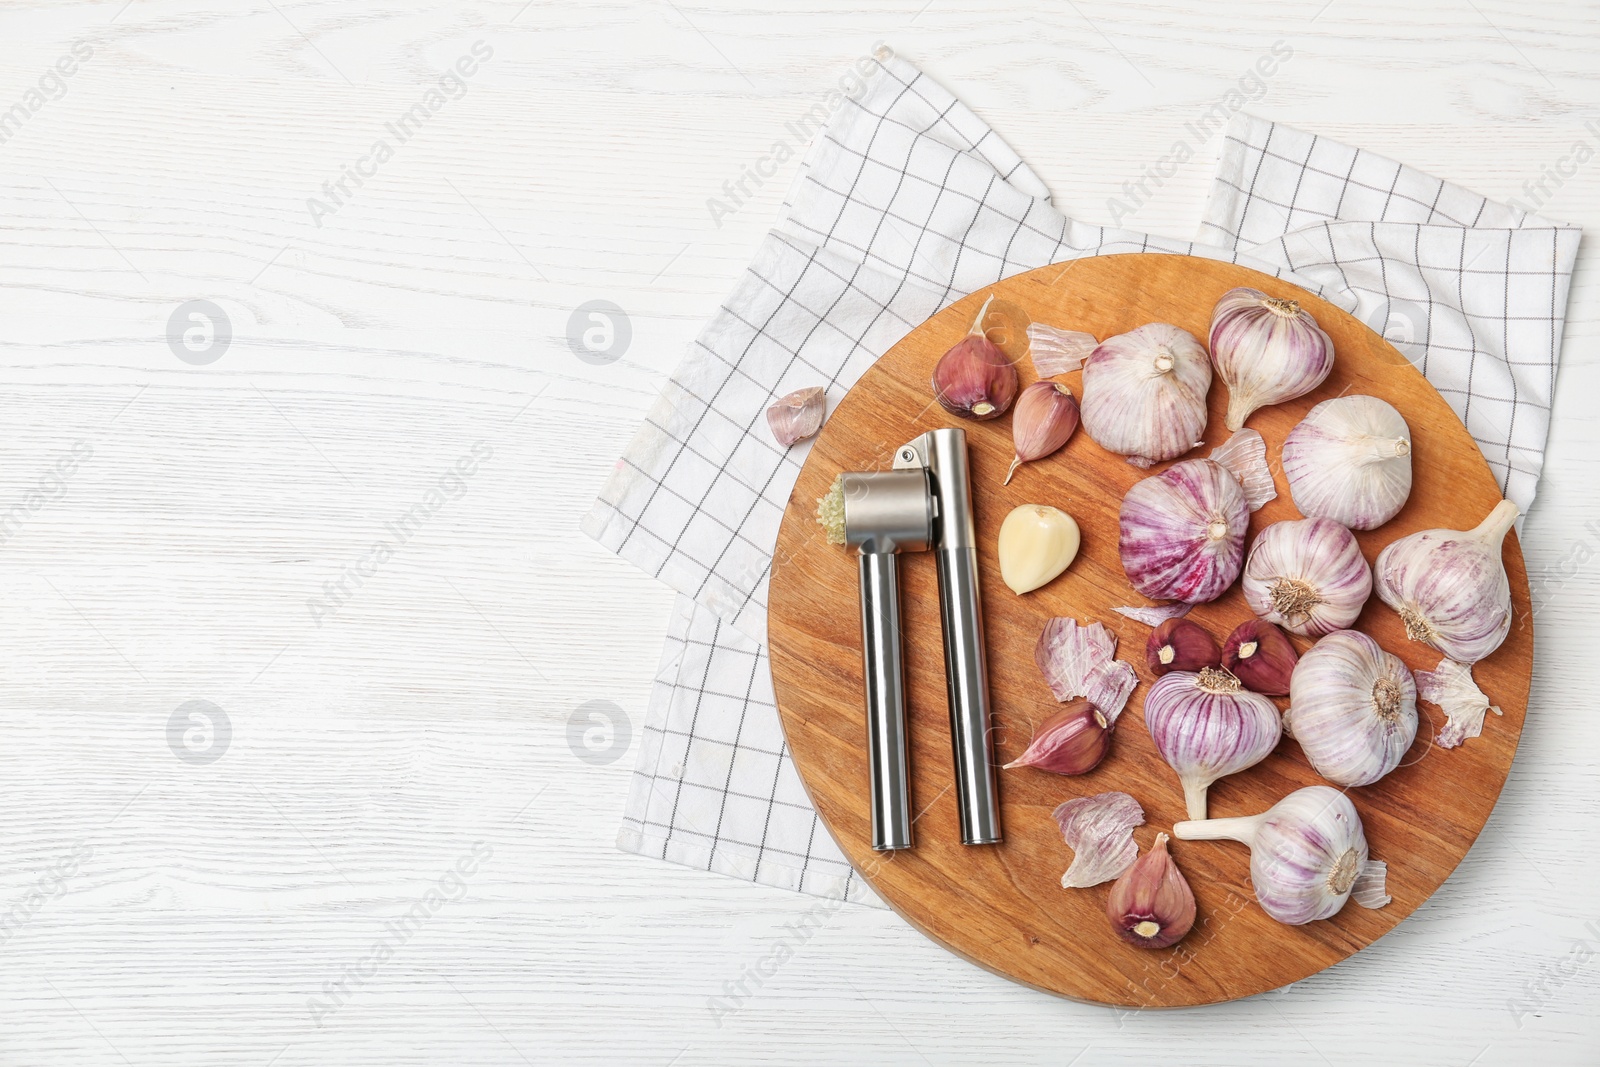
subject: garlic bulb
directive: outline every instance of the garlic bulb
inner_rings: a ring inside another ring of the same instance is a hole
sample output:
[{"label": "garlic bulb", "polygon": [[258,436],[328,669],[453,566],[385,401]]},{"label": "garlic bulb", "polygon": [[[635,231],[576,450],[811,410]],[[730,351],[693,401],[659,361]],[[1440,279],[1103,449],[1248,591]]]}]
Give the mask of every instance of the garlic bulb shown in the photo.
[{"label": "garlic bulb", "polygon": [[1374,568],[1376,589],[1381,599],[1401,615],[1409,638],[1431,646],[1450,659],[1470,666],[1492,654],[1508,635],[1512,619],[1510,586],[1502,560],[1502,541],[1519,514],[1516,504],[1502,500],[1478,526],[1470,531],[1436,529],[1412,534],[1391,543],[1379,554]]},{"label": "garlic bulb", "polygon": [[1061,882],[1063,888],[1087,888],[1118,877],[1136,860],[1137,848],[1132,829],[1145,823],[1144,810],[1134,798],[1124,792],[1108,792],[1063,802],[1054,809],[1053,815],[1067,845],[1074,850],[1074,857]]},{"label": "garlic bulb", "polygon": [[1196,914],[1196,906],[1192,890],[1168,852],[1168,834],[1159,833],[1151,850],[1134,862],[1114,883],[1108,895],[1106,911],[1114,929],[1123,940],[1138,947],[1157,949],[1169,947],[1183,938],[1192,927]]},{"label": "garlic bulb", "polygon": [[1303,515],[1331,519],[1357,530],[1372,530],[1393,518],[1407,502],[1412,483],[1410,430],[1400,413],[1384,400],[1364,395],[1346,395],[1319,403],[1286,436],[1280,457],[1295,505]]},{"label": "garlic bulb", "polygon": [[1258,290],[1242,287],[1227,291],[1215,305],[1209,337],[1211,356],[1219,376],[1230,389],[1225,423],[1229,430],[1241,429],[1249,415],[1259,408],[1288,401],[1313,390],[1327,378],[1334,364],[1333,341],[1295,301],[1270,297]]},{"label": "garlic bulb", "polygon": [[1266,697],[1244,690],[1238,679],[1224,670],[1205,668],[1198,673],[1174,672],[1161,676],[1145,696],[1144,715],[1149,733],[1163,759],[1178,773],[1191,819],[1205,819],[1207,789],[1216,779],[1250,768],[1266,757],[1281,738],[1280,716],[1275,705]]},{"label": "garlic bulb", "polygon": [[1241,585],[1246,602],[1257,615],[1298,635],[1314,637],[1350,626],[1360,613],[1372,590],[1372,573],[1350,529],[1326,518],[1280,521],[1267,526],[1256,537],[1244,567]]},{"label": "garlic bulb", "polygon": [[1239,575],[1249,511],[1240,483],[1224,467],[1208,459],[1185,460],[1132,486],[1121,504],[1119,550],[1124,571],[1134,588],[1147,597],[1197,603],[1213,600],[1227,589]]},{"label": "garlic bulb", "polygon": [[1191,449],[1203,435],[1207,419],[1206,397],[1213,373],[1204,349],[1193,335],[1175,326],[1154,322],[1106,340],[1093,350],[1083,369],[1082,423],[1089,436],[1107,450],[1127,457],[1136,466],[1147,467],[1156,461],[1176,458]]},{"label": "garlic bulb", "polygon": [[1177,823],[1172,832],[1180,840],[1235,840],[1251,847],[1251,881],[1259,903],[1268,915],[1284,924],[1297,925],[1334,916],[1354,893],[1360,905],[1374,909],[1390,902],[1385,889],[1386,866],[1371,859],[1361,820],[1352,802],[1340,791],[1328,786],[1311,786],[1296,790],[1261,815]]},{"label": "garlic bulb", "polygon": [[1399,658],[1383,650],[1370,636],[1353,630],[1341,630],[1325,636],[1299,660],[1290,681],[1291,706],[1285,717],[1287,728],[1318,773],[1338,785],[1349,787],[1370,785],[1397,767],[1414,740],[1418,728],[1417,690],[1410,672]]},{"label": "garlic bulb", "polygon": [[1003,582],[1014,592],[1020,595],[1041,587],[1060,575],[1075,558],[1080,546],[1080,530],[1074,519],[1065,512],[1047,505],[1025,504],[1013,509],[1003,521],[997,539],[997,554]]}]

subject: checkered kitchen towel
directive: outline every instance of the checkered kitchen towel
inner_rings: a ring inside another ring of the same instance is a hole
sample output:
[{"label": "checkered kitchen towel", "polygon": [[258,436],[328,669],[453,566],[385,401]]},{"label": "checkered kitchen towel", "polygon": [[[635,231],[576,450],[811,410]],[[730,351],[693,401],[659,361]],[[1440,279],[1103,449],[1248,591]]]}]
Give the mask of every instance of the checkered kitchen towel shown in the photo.
[{"label": "checkered kitchen towel", "polygon": [[1580,233],[1510,209],[1382,157],[1240,113],[1226,128],[1222,160],[1198,244],[1078,223],[1054,211],[1045,185],[979,117],[907,61],[887,56],[834,114],[809,150],[780,222],[670,380],[584,522],[585,532],[681,592],[648,710],[637,767],[618,841],[621,848],[757,882],[848,900],[876,901],[819,822],[787,753],[775,706],[764,642],[768,569],[783,508],[810,445],[778,448],[765,425],[765,407],[794,388],[826,385],[830,411],[876,357],[952,300],[1020,271],[1087,255],[1168,251],[1231,260],[1294,281],[1390,335],[1462,416],[1509,497],[1527,510],[1540,472],[1568,287]]}]

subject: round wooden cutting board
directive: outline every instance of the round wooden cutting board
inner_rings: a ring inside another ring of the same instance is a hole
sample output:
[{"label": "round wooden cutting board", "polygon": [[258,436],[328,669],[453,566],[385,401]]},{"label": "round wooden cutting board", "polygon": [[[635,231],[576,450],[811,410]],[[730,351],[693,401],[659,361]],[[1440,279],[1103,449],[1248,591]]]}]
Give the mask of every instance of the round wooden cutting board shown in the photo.
[{"label": "round wooden cutting board", "polygon": [[[1246,545],[1267,523],[1298,517],[1277,461],[1286,432],[1317,402],[1345,393],[1371,394],[1393,403],[1412,427],[1414,487],[1398,518],[1358,537],[1369,563],[1390,541],[1417,530],[1474,527],[1501,497],[1484,460],[1458,418],[1407,359],[1355,318],[1291,285],[1240,266],[1205,259],[1149,254],[1089,258],[1021,274],[957,302],[916,329],[876,363],[836,408],[813,445],[783,518],[771,579],[769,646],[778,706],[794,761],[817,809],[842,850],[887,903],[925,934],[976,964],[1033,987],[1081,1000],[1140,1008],[1209,1004],[1259,993],[1309,976],[1374,942],[1419,906],[1459,864],[1486,821],[1508,774],[1524,719],[1533,656],[1528,584],[1515,533],[1504,543],[1516,621],[1505,644],[1474,671],[1478,684],[1504,715],[1488,717],[1482,735],[1448,751],[1433,742],[1445,719],[1439,708],[1419,703],[1419,736],[1401,766],[1375,785],[1348,791],[1360,812],[1374,857],[1388,862],[1391,903],[1379,911],[1348,904],[1332,919],[1292,928],[1269,919],[1253,899],[1246,846],[1229,842],[1172,842],[1171,850],[1198,898],[1197,924],[1180,944],[1158,952],[1128,946],[1113,934],[1104,912],[1109,885],[1063,890],[1059,879],[1072,858],[1050,813],[1063,800],[1118,789],[1136,797],[1148,819],[1135,833],[1141,853],[1185,814],[1177,776],[1157,757],[1143,719],[1143,698],[1152,679],[1142,659],[1149,628],[1111,610],[1149,602],[1131,591],[1117,549],[1119,502],[1143,473],[1095,444],[1081,428],[1057,455],[1021,467],[1009,486],[1001,485],[1012,451],[1010,415],[984,423],[955,419],[931,401],[930,374],[939,357],[967,331],[981,303],[992,294],[989,335],[1015,360],[1024,386],[1035,378],[1023,327],[1031,320],[1106,338],[1155,320],[1176,324],[1205,340],[1215,299],[1241,284],[1302,302],[1335,341],[1337,364],[1325,385],[1297,401],[1257,412],[1247,423],[1265,436],[1280,496],[1253,515]],[[932,427],[965,427],[969,441],[998,763],[1016,759],[1057,704],[1034,663],[1035,641],[1054,615],[1102,622],[1120,638],[1119,657],[1136,665],[1141,682],[1116,726],[1111,755],[1090,774],[1066,778],[1027,767],[1001,772],[1003,845],[963,847],[957,827],[934,560],[928,553],[901,556],[915,848],[890,854],[871,851],[855,551],[826,543],[814,519],[814,505],[840,471],[888,468],[894,448]],[[1054,505],[1075,516],[1083,534],[1080,554],[1064,576],[1020,598],[1001,581],[994,548],[1000,522],[1024,502]],[[1286,737],[1266,762],[1211,787],[1210,815],[1220,817],[1259,813],[1296,788],[1321,782],[1294,741]],[[1398,616],[1373,596],[1356,625],[1415,669],[1432,669],[1440,655],[1406,638]],[[1250,614],[1236,585],[1189,615],[1221,640]],[[1223,423],[1226,386],[1213,383],[1203,456],[1228,436]],[[1061,377],[1082,397],[1080,374]]]}]

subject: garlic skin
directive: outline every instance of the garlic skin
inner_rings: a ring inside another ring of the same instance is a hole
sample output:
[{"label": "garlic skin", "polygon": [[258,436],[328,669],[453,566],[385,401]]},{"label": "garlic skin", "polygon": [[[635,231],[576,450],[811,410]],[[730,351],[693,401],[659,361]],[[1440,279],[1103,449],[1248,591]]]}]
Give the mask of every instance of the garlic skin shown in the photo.
[{"label": "garlic skin", "polygon": [[1281,739],[1280,717],[1275,705],[1267,697],[1244,690],[1237,678],[1222,670],[1206,668],[1198,673],[1172,672],[1157,680],[1146,695],[1144,705],[1145,723],[1160,755],[1179,775],[1190,819],[1206,819],[1206,791],[1216,779],[1253,767],[1269,754]]},{"label": "garlic skin", "polygon": [[1124,792],[1108,792],[1064,802],[1054,809],[1053,816],[1067,845],[1074,850],[1074,856],[1061,881],[1063,888],[1087,888],[1118,877],[1134,862],[1138,852],[1132,830],[1146,821],[1143,809],[1134,798]]},{"label": "garlic skin", "polygon": [[1045,505],[1026,504],[1013,509],[1003,521],[997,539],[997,554],[1003,581],[1014,592],[1020,595],[1041,587],[1063,573],[1075,558],[1081,544],[1081,533],[1074,519],[1059,509]]},{"label": "garlic skin", "polygon": [[1067,385],[1051,381],[1036,381],[1023,389],[1015,404],[1012,420],[1014,457],[1002,484],[1008,484],[1016,471],[1022,464],[1048,456],[1063,447],[1076,429],[1080,420],[1079,404]]},{"label": "garlic skin", "polygon": [[1175,604],[1151,606],[1121,606],[1113,608],[1116,613],[1155,628],[1167,620],[1184,617],[1191,611],[1194,605],[1180,602]]},{"label": "garlic skin", "polygon": [[1114,929],[1123,940],[1138,947],[1156,949],[1169,947],[1184,937],[1192,927],[1196,914],[1195,899],[1188,883],[1168,852],[1168,834],[1159,832],[1153,847],[1129,867],[1112,886],[1108,896],[1106,911]]},{"label": "garlic skin", "polygon": [[1195,623],[1186,619],[1176,618],[1164,621],[1153,630],[1146,644],[1146,666],[1156,677],[1174,671],[1197,672],[1204,668],[1216,668],[1221,666],[1221,651],[1211,634]]},{"label": "garlic skin", "polygon": [[826,393],[823,387],[810,387],[792,392],[781,398],[766,410],[768,425],[776,441],[785,448],[816,434],[823,424],[826,411]]},{"label": "garlic skin", "polygon": [[1098,622],[1080,627],[1075,619],[1062,617],[1048,620],[1035,646],[1035,662],[1056,699],[1064,702],[1079,696],[1086,698],[1104,714],[1109,724],[1114,724],[1139,680],[1132,665],[1114,658],[1118,638]]},{"label": "garlic skin", "polygon": [[987,338],[981,325],[994,296],[990,296],[985,302],[968,334],[939,359],[932,376],[932,386],[936,400],[948,412],[959,417],[983,421],[999,417],[1010,407],[1017,394],[1019,386],[1017,371],[1005,354]]},{"label": "garlic skin", "polygon": [[1372,861],[1358,812],[1345,794],[1329,786],[1309,786],[1293,792],[1263,814],[1246,817],[1176,823],[1172,834],[1180,840],[1235,840],[1251,847],[1251,881],[1259,903],[1269,916],[1290,926],[1333,917],[1360,884],[1362,891],[1357,903],[1370,908],[1382,906],[1390,901],[1384,886],[1385,866],[1379,861]]},{"label": "garlic skin", "polygon": [[1296,508],[1305,516],[1327,518],[1357,530],[1372,530],[1393,518],[1406,504],[1412,485],[1411,443],[1409,427],[1398,411],[1382,399],[1363,395],[1348,395],[1318,403],[1286,436],[1280,458]]},{"label": "garlic skin", "polygon": [[1207,458],[1179,462],[1166,470],[1135,483],[1124,497],[1120,512],[1119,552],[1125,573],[1135,590],[1150,598],[1198,603],[1211,601],[1223,593],[1239,575],[1249,512],[1240,483],[1225,468]]},{"label": "garlic skin", "polygon": [[1218,375],[1230,389],[1225,424],[1229,430],[1241,429],[1249,415],[1260,408],[1292,400],[1315,389],[1330,375],[1334,358],[1333,341],[1296,301],[1270,297],[1258,290],[1242,286],[1223,294],[1214,308],[1209,337],[1210,354]]},{"label": "garlic skin", "polygon": [[1520,512],[1514,503],[1502,500],[1479,525],[1470,531],[1437,529],[1411,534],[1390,544],[1379,554],[1374,568],[1376,589],[1382,601],[1400,614],[1410,639],[1432,646],[1450,660],[1470,665],[1490,656],[1508,635],[1512,621],[1510,585],[1502,559],[1502,541]]},{"label": "garlic skin", "polygon": [[1030,767],[1063,775],[1083,774],[1095,768],[1109,752],[1111,741],[1111,723],[1090,701],[1081,698],[1073,701],[1047,718],[1039,727],[1032,742],[1018,758],[1003,765],[1003,769]]},{"label": "garlic skin", "polygon": [[1041,379],[1081,369],[1085,360],[1100,343],[1089,333],[1065,330],[1042,323],[1032,322],[1026,328],[1031,358],[1036,372]]},{"label": "garlic skin", "polygon": [[1266,443],[1257,431],[1246,428],[1237,431],[1226,441],[1211,452],[1208,458],[1222,465],[1238,480],[1243,491],[1250,511],[1256,511],[1276,497],[1277,493],[1267,455]]},{"label": "garlic skin", "polygon": [[1447,713],[1447,722],[1436,738],[1436,743],[1443,748],[1457,747],[1467,739],[1481,734],[1487,711],[1499,716],[1503,714],[1499,707],[1492,705],[1473,680],[1470,666],[1446,658],[1432,671],[1415,671],[1414,676],[1419,699],[1438,705]]},{"label": "garlic skin", "polygon": [[1325,518],[1279,521],[1266,527],[1256,537],[1244,567],[1241,587],[1248,606],[1261,618],[1301,636],[1315,637],[1349,627],[1358,617],[1372,590],[1372,573],[1353,534],[1345,526]]},{"label": "garlic skin", "polygon": [[1108,339],[1095,348],[1083,368],[1082,424],[1090,437],[1107,450],[1127,457],[1135,466],[1146,467],[1157,461],[1175,458],[1190,450],[1203,436],[1207,420],[1206,396],[1212,377],[1211,363],[1199,341],[1188,332],[1166,323],[1152,323]]},{"label": "garlic skin", "polygon": [[1286,714],[1290,731],[1319,775],[1341,786],[1352,787],[1372,784],[1397,767],[1414,741],[1418,726],[1417,691],[1411,673],[1399,658],[1383,650],[1370,636],[1353,630],[1341,630],[1325,636],[1301,658],[1290,681],[1291,708]]}]

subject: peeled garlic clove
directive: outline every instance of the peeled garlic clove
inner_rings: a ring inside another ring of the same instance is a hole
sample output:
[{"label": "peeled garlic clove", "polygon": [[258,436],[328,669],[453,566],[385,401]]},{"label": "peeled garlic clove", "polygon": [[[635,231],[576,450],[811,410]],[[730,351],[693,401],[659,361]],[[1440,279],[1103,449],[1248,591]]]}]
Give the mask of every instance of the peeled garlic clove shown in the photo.
[{"label": "peeled garlic clove", "polygon": [[826,409],[826,393],[823,387],[811,387],[792,392],[783,397],[766,410],[767,420],[774,437],[781,446],[788,448],[800,440],[813,436],[822,427]]},{"label": "peeled garlic clove", "polygon": [[1175,458],[1190,450],[1203,434],[1207,420],[1206,397],[1212,377],[1211,364],[1198,340],[1188,332],[1166,323],[1152,323],[1106,340],[1095,349],[1083,368],[1082,424],[1090,437],[1107,450],[1128,457],[1133,464],[1146,467],[1157,461]]},{"label": "peeled garlic clove", "polygon": [[1053,618],[1045,625],[1036,644],[1035,660],[1056,699],[1066,701],[1079,696],[1086,698],[1104,714],[1109,724],[1115,723],[1137,683],[1137,676],[1132,665],[1114,658],[1118,638],[1097,621],[1082,627],[1073,618]]},{"label": "peeled garlic clove", "polygon": [[1061,574],[1075,558],[1080,545],[1080,530],[1070,515],[1054,507],[1035,504],[1026,504],[1013,509],[1003,521],[998,536],[997,553],[1003,581],[1016,593],[1020,595],[1043,586]]},{"label": "peeled garlic clove", "polygon": [[1295,505],[1303,515],[1330,519],[1356,530],[1374,529],[1395,516],[1407,501],[1412,483],[1410,430],[1398,411],[1382,399],[1352,394],[1320,402],[1286,436],[1280,457]]},{"label": "peeled garlic clove", "polygon": [[932,378],[932,386],[936,399],[946,411],[959,417],[986,420],[998,417],[1010,407],[1017,394],[1019,385],[1017,371],[1005,354],[986,337],[982,328],[983,319],[992,300],[992,295],[983,305],[968,335],[949,350],[937,363]]},{"label": "peeled garlic clove", "polygon": [[1124,570],[1133,587],[1146,597],[1197,603],[1211,601],[1223,593],[1239,575],[1249,511],[1239,483],[1224,467],[1208,459],[1186,460],[1133,485],[1123,499],[1120,512],[1119,552]]},{"label": "peeled garlic clove", "polygon": [[1432,671],[1413,672],[1419,698],[1439,706],[1447,713],[1447,722],[1436,738],[1438,746],[1445,748],[1458,747],[1465,739],[1480,736],[1486,713],[1491,711],[1498,716],[1502,714],[1500,707],[1492,706],[1472,678],[1470,666],[1446,658]]},{"label": "peeled garlic clove", "polygon": [[1037,381],[1023,389],[1017,400],[1012,420],[1015,455],[1004,480],[1006,485],[1021,464],[1048,456],[1063,447],[1079,424],[1079,405],[1068,386],[1052,381]]},{"label": "peeled garlic clove", "polygon": [[1298,925],[1336,915],[1360,883],[1363,892],[1357,903],[1373,909],[1390,902],[1383,883],[1386,869],[1381,861],[1371,861],[1362,823],[1354,805],[1344,793],[1329,786],[1312,786],[1296,790],[1261,815],[1177,823],[1172,832],[1179,840],[1235,840],[1251,847],[1251,881],[1264,912],[1281,923]]},{"label": "peeled garlic clove", "polygon": [[1062,775],[1080,775],[1094,769],[1109,752],[1111,740],[1111,723],[1089,700],[1077,699],[1050,716],[1040,726],[1033,740],[1020,757],[1004,765],[1004,769],[1032,767]]},{"label": "peeled garlic clove", "polygon": [[1273,523],[1258,533],[1244,567],[1241,585],[1246,602],[1257,615],[1298,635],[1314,637],[1349,627],[1359,615],[1372,590],[1372,573],[1351,530],[1330,519],[1314,518]]},{"label": "peeled garlic clove", "polygon": [[1087,888],[1118,877],[1135,861],[1137,849],[1132,830],[1145,822],[1144,810],[1135,799],[1123,792],[1108,792],[1064,802],[1054,809],[1053,815],[1067,845],[1074,850],[1074,857],[1061,882],[1063,888]]},{"label": "peeled garlic clove", "polygon": [[1030,345],[1030,356],[1036,372],[1041,379],[1078,370],[1099,343],[1091,334],[1060,329],[1041,323],[1030,323],[1026,330]]},{"label": "peeled garlic clove", "polygon": [[1196,916],[1196,905],[1192,890],[1168,852],[1168,834],[1159,833],[1152,849],[1133,863],[1114,883],[1109,893],[1106,910],[1113,927],[1124,940],[1139,947],[1158,949],[1172,946],[1189,932]]},{"label": "peeled garlic clove", "polygon": [[1190,819],[1205,819],[1208,786],[1218,779],[1256,765],[1270,753],[1282,736],[1278,709],[1264,696],[1244,690],[1238,679],[1223,670],[1207,668],[1198,673],[1172,672],[1156,680],[1144,699],[1144,715],[1149,733],[1161,757],[1179,774]]},{"label": "peeled garlic clove", "polygon": [[1270,696],[1289,695],[1292,675],[1299,658],[1290,640],[1273,624],[1260,620],[1248,620],[1237,627],[1227,639],[1222,650],[1222,666],[1237,677],[1250,691]]},{"label": "peeled garlic clove", "polygon": [[1315,770],[1330,781],[1348,787],[1372,784],[1397,767],[1415,738],[1418,722],[1416,704],[1417,690],[1409,670],[1398,658],[1384,651],[1370,636],[1351,629],[1326,635],[1301,658],[1294,671],[1290,689],[1292,733]]},{"label": "peeled garlic clove", "polygon": [[1203,668],[1215,668],[1221,666],[1220,651],[1214,638],[1199,625],[1186,619],[1174,618],[1161,623],[1152,632],[1146,646],[1146,663],[1151,672],[1158,676],[1174,671],[1198,672]]},{"label": "peeled garlic clove", "polygon": [[1334,352],[1332,340],[1296,301],[1270,297],[1258,290],[1241,286],[1222,295],[1214,309],[1209,338],[1212,361],[1230,393],[1225,423],[1229,430],[1241,429],[1249,415],[1259,408],[1291,400],[1312,391],[1327,378],[1333,366]]},{"label": "peeled garlic clove", "polygon": [[1478,526],[1470,531],[1437,529],[1411,534],[1390,544],[1379,554],[1373,571],[1378,596],[1401,615],[1409,638],[1432,647],[1458,663],[1473,664],[1492,654],[1508,635],[1512,619],[1510,587],[1502,559],[1502,541],[1519,514],[1516,504],[1502,500]]}]

